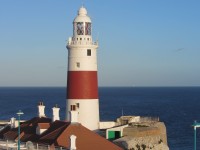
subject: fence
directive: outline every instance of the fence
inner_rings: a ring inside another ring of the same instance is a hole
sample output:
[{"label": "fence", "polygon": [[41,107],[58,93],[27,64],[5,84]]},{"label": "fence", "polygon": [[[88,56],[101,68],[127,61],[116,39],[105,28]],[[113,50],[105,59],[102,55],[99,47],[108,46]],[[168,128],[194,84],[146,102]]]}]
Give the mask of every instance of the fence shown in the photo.
[{"label": "fence", "polygon": [[[41,144],[33,143],[29,141],[27,142],[21,142],[20,145],[20,149],[23,150],[69,150],[63,147],[50,147],[50,145],[45,145]],[[0,140],[0,150],[17,150],[18,148],[18,143],[15,141],[4,140]]]}]

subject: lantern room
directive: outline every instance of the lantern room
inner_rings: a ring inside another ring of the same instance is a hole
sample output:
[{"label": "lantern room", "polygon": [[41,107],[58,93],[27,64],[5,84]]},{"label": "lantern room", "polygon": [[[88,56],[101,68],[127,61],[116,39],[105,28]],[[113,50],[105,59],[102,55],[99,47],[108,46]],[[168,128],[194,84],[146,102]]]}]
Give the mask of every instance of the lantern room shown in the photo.
[{"label": "lantern room", "polygon": [[90,18],[87,14],[87,10],[83,7],[81,7],[78,12],[78,14],[76,18],[74,19],[73,26],[73,33],[74,37],[81,36],[91,36],[92,29],[91,26],[91,20]]}]

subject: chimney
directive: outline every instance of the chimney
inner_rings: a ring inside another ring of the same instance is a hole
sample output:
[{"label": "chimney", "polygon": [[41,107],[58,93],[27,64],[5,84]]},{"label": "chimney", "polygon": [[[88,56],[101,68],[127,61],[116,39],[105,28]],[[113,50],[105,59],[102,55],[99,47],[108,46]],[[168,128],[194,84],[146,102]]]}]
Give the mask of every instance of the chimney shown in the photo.
[{"label": "chimney", "polygon": [[16,128],[17,127],[15,121],[16,123],[16,118],[12,117],[10,121],[11,125],[10,124],[11,128]]},{"label": "chimney", "polygon": [[76,139],[77,137],[75,135],[71,135],[70,138],[70,150],[76,150]]},{"label": "chimney", "polygon": [[44,110],[45,112],[45,107],[43,102],[39,102],[38,107],[38,117],[42,118],[40,117],[46,117],[45,114]]},{"label": "chimney", "polygon": [[56,106],[52,108],[53,112],[53,116],[52,120],[53,122],[57,120],[60,120],[59,113],[60,108],[59,108],[57,104],[56,105]]},{"label": "chimney", "polygon": [[70,116],[69,114],[70,118],[70,122],[73,123],[78,123],[78,112],[76,111],[71,111],[69,112]]}]

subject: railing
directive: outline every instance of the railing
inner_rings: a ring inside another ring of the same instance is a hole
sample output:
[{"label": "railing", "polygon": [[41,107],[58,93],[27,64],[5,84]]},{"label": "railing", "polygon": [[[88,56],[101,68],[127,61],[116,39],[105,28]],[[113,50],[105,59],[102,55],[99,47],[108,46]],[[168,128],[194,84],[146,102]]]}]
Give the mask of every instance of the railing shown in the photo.
[{"label": "railing", "polygon": [[[20,149],[23,150],[69,150],[64,147],[50,147],[50,145],[46,145],[35,143],[33,143],[29,141],[27,142],[21,142],[20,145]],[[17,142],[16,141],[4,140],[0,140],[0,150],[17,150],[18,148]]]},{"label": "railing", "polygon": [[84,41],[70,41],[72,42],[68,42],[67,45],[77,45],[75,44],[82,45],[97,45],[98,47],[98,42]]}]

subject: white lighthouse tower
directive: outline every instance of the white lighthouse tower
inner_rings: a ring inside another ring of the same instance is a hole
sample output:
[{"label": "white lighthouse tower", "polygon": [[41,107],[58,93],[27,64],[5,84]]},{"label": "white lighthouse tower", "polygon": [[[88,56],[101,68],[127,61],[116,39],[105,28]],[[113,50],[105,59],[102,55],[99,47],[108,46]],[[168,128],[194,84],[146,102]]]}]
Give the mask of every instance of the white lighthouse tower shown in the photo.
[{"label": "white lighthouse tower", "polygon": [[80,7],[77,17],[73,20],[73,37],[70,37],[67,45],[68,53],[68,67],[67,90],[67,100],[66,115],[66,119],[69,120],[70,118],[70,111],[78,111],[78,122],[84,126],[91,130],[95,130],[99,129],[99,108],[98,91],[97,68],[97,52],[98,44],[97,42],[93,42],[92,37],[92,25],[90,17],[87,15],[87,11],[84,7]]}]

